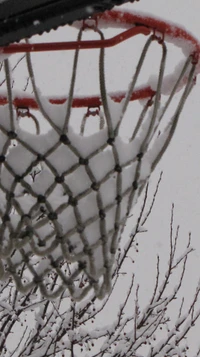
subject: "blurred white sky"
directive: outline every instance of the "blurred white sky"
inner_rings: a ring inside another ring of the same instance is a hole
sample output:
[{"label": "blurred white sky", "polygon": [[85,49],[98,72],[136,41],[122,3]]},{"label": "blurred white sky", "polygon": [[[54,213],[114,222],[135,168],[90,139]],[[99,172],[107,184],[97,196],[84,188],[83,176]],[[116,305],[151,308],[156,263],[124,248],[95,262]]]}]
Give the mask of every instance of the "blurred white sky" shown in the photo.
[{"label": "blurred white sky", "polygon": [[[188,232],[192,231],[192,245],[196,249],[190,258],[189,263],[189,268],[186,277],[183,294],[187,298],[191,297],[194,291],[195,285],[200,277],[200,181],[200,167],[199,162],[200,142],[199,138],[200,130],[200,78],[197,78],[197,83],[181,115],[179,123],[174,137],[167,151],[152,178],[152,182],[154,182],[161,169],[164,173],[156,208],[152,217],[148,239],[145,240],[144,256],[148,265],[147,273],[152,263],[152,256],[149,252],[154,250],[159,251],[163,259],[166,257],[169,229],[170,208],[173,201],[175,204],[175,222],[181,226],[181,241],[185,244]],[[200,23],[199,19],[200,7],[200,2],[197,0],[171,0],[167,1],[163,0],[152,0],[150,1],[142,0],[134,5],[137,11],[144,11],[157,16],[167,19],[183,26],[195,35],[200,41]],[[195,353],[195,346],[199,344],[199,332],[200,322],[190,337],[190,346]],[[133,6],[129,5],[130,10]]]},{"label": "blurred white sky", "polygon": [[[200,113],[200,103],[199,99],[200,89],[200,78],[197,78],[197,83],[183,111],[174,137],[170,146],[158,167],[157,172],[162,169],[164,172],[163,180],[159,200],[159,209],[156,213],[160,227],[163,230],[166,219],[167,211],[168,213],[172,200],[175,204],[175,212],[177,221],[181,224],[182,230],[185,235],[187,231],[191,230],[193,234],[193,245],[197,248],[198,259],[200,252],[199,230],[200,226],[199,216],[200,210],[200,178],[199,155],[200,145],[199,141],[200,125],[199,115]],[[200,40],[200,24],[198,16],[200,9],[200,5],[199,1],[193,0],[175,0],[166,2],[165,0],[156,0],[148,1],[142,0],[135,4],[135,9],[139,11],[144,11],[172,21],[183,26],[194,34]],[[200,274],[198,265],[195,270]],[[129,5],[129,9],[134,6]]]},{"label": "blurred white sky", "polygon": [[[140,251],[141,263],[137,267],[139,280],[144,289],[144,300],[147,299],[153,282],[152,277],[155,271],[155,257],[158,252],[161,255],[164,268],[166,270],[168,247],[170,212],[172,201],[175,205],[175,225],[179,223],[181,227],[180,234],[180,245],[179,249],[180,253],[185,246],[188,236],[188,232],[192,231],[192,246],[196,249],[190,258],[184,286],[182,293],[188,301],[192,296],[196,285],[200,277],[200,170],[199,160],[200,144],[199,136],[200,132],[200,78],[197,78],[197,83],[182,112],[176,132],[170,146],[161,161],[151,179],[152,186],[155,184],[161,170],[164,172],[155,210],[147,227],[149,232],[141,238]],[[143,12],[166,19],[179,24],[191,32],[200,40],[200,23],[199,19],[200,7],[200,2],[197,0],[150,0],[142,0],[130,5],[124,5],[124,8]],[[195,353],[195,349],[199,344],[199,333],[200,321],[190,336],[190,344],[191,352]],[[174,66],[175,56],[169,65]],[[155,58],[152,54],[152,64]]]}]

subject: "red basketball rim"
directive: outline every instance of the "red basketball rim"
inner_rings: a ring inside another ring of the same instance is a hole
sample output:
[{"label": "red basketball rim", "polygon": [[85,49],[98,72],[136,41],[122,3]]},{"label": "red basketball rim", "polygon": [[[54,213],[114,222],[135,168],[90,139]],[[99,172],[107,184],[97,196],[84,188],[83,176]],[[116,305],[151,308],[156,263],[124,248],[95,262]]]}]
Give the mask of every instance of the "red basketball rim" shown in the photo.
[{"label": "red basketball rim", "polygon": [[[77,41],[66,42],[40,43],[31,44],[25,43],[13,44],[0,48],[0,54],[9,54],[29,52],[38,52],[83,49],[112,47],[126,40],[131,37],[141,34],[146,36],[153,33],[156,36],[160,36],[161,41],[172,42],[179,47],[189,56],[189,55],[193,56],[194,62],[197,63],[196,74],[200,72],[199,56],[200,52],[200,42],[190,33],[179,26],[160,19],[141,14],[133,13],[125,11],[113,11],[107,11],[102,14],[95,15],[93,18],[97,22],[99,27],[107,26],[124,28],[126,29],[119,34],[111,38],[103,40]],[[97,96],[88,96],[84,97],[75,97],[72,102],[73,107],[97,107],[101,105],[101,98]],[[37,103],[33,97],[25,96],[27,97],[15,97],[13,100],[13,104],[17,107],[27,107],[33,109],[38,109]],[[134,91],[130,100],[146,99],[154,96],[155,92],[150,86],[145,86]],[[66,97],[60,98],[49,98],[49,101],[53,104],[62,104],[66,101]],[[116,94],[112,95],[113,100],[120,102],[125,95],[125,93]],[[0,105],[4,105],[8,102],[6,96],[2,95],[0,97]]]}]

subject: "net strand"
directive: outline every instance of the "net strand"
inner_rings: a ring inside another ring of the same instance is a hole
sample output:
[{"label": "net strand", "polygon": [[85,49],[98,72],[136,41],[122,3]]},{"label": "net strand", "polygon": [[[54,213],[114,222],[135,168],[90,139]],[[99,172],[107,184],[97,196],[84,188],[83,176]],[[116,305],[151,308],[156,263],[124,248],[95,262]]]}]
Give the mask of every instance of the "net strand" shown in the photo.
[{"label": "net strand", "polygon": [[[108,136],[112,141],[114,138],[114,131],[112,125],[112,121],[110,112],[108,104],[107,92],[106,88],[105,77],[105,50],[103,47],[101,50],[100,48],[99,65],[99,75],[100,91],[102,103],[103,108],[107,126],[108,130]],[[102,41],[104,38],[104,36],[102,32],[100,31],[98,31]]]},{"label": "net strand", "polygon": [[131,96],[134,90],[140,73],[146,57],[148,51],[151,44],[154,39],[153,36],[150,36],[147,40],[142,51],[140,58],[136,67],[136,69],[131,82],[129,86],[128,90],[124,99],[123,108],[122,107],[121,117],[116,129],[116,134],[118,134],[119,129],[125,113],[127,109],[128,105],[130,101]]},{"label": "net strand", "polygon": [[[59,133],[60,131],[59,129],[51,119],[49,115],[47,113],[42,104],[41,98],[40,97],[39,92],[36,86],[35,79],[32,62],[31,61],[31,57],[30,53],[26,53],[26,58],[27,66],[29,77],[31,81],[32,86],[35,98],[38,105],[39,110],[43,116],[47,121],[54,129],[55,131]],[[25,41],[28,43],[28,40]]]},{"label": "net strand", "polygon": [[[67,102],[67,107],[65,120],[64,124],[63,129],[64,132],[68,130],[69,121],[70,119],[72,106],[74,94],[74,90],[76,78],[78,62],[79,54],[79,50],[78,48],[75,52],[73,64],[71,81],[70,84],[70,88],[68,97]],[[81,28],[78,34],[77,41],[81,41],[82,35],[83,30]]]},{"label": "net strand", "polygon": [[[161,159],[164,153],[168,147],[171,141],[176,129],[180,115],[183,109],[185,103],[194,86],[194,78],[196,66],[196,64],[193,64],[189,74],[187,83],[178,105],[178,106],[173,117],[166,130],[170,129],[166,141],[164,141],[162,148],[161,148],[159,153],[156,158],[152,164],[152,171],[156,167],[158,163]],[[190,58],[190,64],[191,62],[191,56]],[[171,130],[170,128],[171,125]]]},{"label": "net strand", "polygon": [[140,150],[142,151],[140,152],[146,151],[147,146],[148,147],[151,140],[151,137],[155,127],[156,123],[157,116],[159,107],[160,107],[161,90],[162,86],[164,77],[164,73],[166,65],[167,49],[165,43],[161,42],[162,50],[162,56],[159,71],[158,81],[157,84],[157,88],[155,96],[153,110],[152,117],[150,121],[150,126],[149,126],[147,134],[145,138],[142,146]]}]

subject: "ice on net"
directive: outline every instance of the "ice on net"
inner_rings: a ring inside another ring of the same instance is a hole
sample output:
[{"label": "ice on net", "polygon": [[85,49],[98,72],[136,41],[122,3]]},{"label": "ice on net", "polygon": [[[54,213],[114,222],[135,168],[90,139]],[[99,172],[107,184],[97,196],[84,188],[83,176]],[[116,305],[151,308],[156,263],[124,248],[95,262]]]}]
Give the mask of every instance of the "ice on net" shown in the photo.
[{"label": "ice on net", "polygon": [[41,171],[36,177],[33,183],[32,184],[32,189],[34,193],[40,195],[38,194],[44,195],[48,189],[54,182],[54,176],[51,171],[45,168],[41,170]]},{"label": "ice on net", "polygon": [[95,156],[90,159],[90,167],[96,180],[99,181],[101,180],[112,171],[114,170],[115,165],[115,161],[113,153],[109,148],[104,149],[106,150],[101,151],[95,155]]},{"label": "ice on net", "polygon": [[48,133],[37,135],[33,134],[26,131],[18,127],[16,131],[19,139],[21,140],[21,142],[27,144],[30,149],[28,150],[32,150],[34,154],[35,153],[43,155],[44,154],[54,146],[59,141],[59,137],[58,133],[54,130],[52,129],[47,132]]},{"label": "ice on net", "polygon": [[26,172],[26,170],[32,163],[36,158],[36,156],[32,154],[29,150],[26,150],[23,146],[19,144],[20,145],[15,146],[12,148],[10,150],[7,156],[7,162],[15,173],[20,176]]},{"label": "ice on net", "polygon": [[68,175],[67,179],[67,183],[69,186],[74,195],[76,196],[87,190],[90,185],[91,185],[91,181],[84,167],[82,166],[81,166],[76,169],[76,181],[74,178],[74,174],[72,173]]},{"label": "ice on net", "polygon": [[36,198],[32,197],[28,197],[24,192],[23,195],[20,197],[16,197],[16,202],[19,206],[20,207],[22,212],[24,212],[24,214],[29,214],[30,211],[33,206],[36,205],[37,201]]},{"label": "ice on net", "polygon": [[[127,143],[126,141],[125,143],[121,137],[117,137],[115,141],[115,146],[117,150],[119,159],[119,163],[122,165],[126,164],[128,161],[132,161],[135,159],[135,161],[140,148],[140,140],[137,138],[134,140]],[[135,153],[135,157],[134,157],[133,153]]]},{"label": "ice on net", "polygon": [[53,154],[48,155],[47,159],[50,163],[55,169],[58,173],[60,175],[69,170],[73,165],[78,164],[78,159],[76,155],[70,149],[63,145],[59,145],[59,147],[55,149],[52,153]]},{"label": "ice on net", "polygon": [[78,134],[75,133],[72,127],[69,127],[68,132],[68,137],[70,141],[72,146],[75,146],[81,157],[85,158],[87,157],[104,145],[107,139],[107,130],[105,129],[101,130],[101,131],[89,136],[82,136]]}]

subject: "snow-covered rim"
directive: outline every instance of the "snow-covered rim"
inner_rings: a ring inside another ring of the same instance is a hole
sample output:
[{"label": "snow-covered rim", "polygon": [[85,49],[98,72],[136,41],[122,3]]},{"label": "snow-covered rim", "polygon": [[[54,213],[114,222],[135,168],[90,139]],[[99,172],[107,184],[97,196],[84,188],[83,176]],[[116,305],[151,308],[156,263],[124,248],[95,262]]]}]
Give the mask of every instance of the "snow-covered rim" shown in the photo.
[{"label": "snow-covered rim", "polygon": [[[196,67],[195,75],[200,74],[200,43],[190,32],[175,24],[164,20],[140,13],[125,11],[112,10],[93,16],[92,24],[90,23],[91,19],[84,21],[87,27],[88,20],[90,27],[95,28],[98,24],[98,29],[105,28],[122,28],[126,30],[111,38],[107,39],[84,41],[55,42],[53,43],[23,43],[9,45],[0,49],[0,56],[8,56],[13,53],[36,52],[54,51],[67,50],[99,48],[105,48],[114,46],[126,40],[139,34],[147,36],[154,33],[156,41],[172,43],[181,49],[185,57],[192,56]],[[150,81],[143,86],[135,90],[132,94],[130,100],[136,100],[149,98],[154,96],[156,92],[153,82]],[[101,98],[97,96],[87,96],[83,97],[73,97],[72,107],[98,107],[101,103]],[[33,96],[23,96],[18,93],[14,97],[13,104],[17,107],[25,106],[31,109],[39,109]],[[167,84],[163,88],[162,94],[168,95],[169,84],[173,81],[181,64],[175,67],[175,71],[164,80]],[[62,104],[66,101],[65,97],[56,97],[48,98],[52,104]],[[117,93],[112,93],[111,96],[116,102],[120,102],[125,95],[125,93],[117,91]],[[7,102],[7,98],[4,93],[0,93],[0,105],[5,105]],[[77,21],[73,25],[79,28],[83,26],[83,21]],[[181,86],[182,88],[187,81],[186,77]]]},{"label": "snow-covered rim", "polygon": [[107,11],[100,16],[99,17],[99,25],[102,26],[106,25],[111,27],[115,27],[129,26],[129,27],[134,25],[139,26],[144,26],[149,29],[163,34],[165,42],[173,42],[176,46],[181,47],[184,53],[188,50],[189,54],[196,52],[196,53],[200,54],[200,43],[190,32],[186,30],[182,27],[169,21],[165,21],[157,17],[152,17],[146,14],[126,11],[114,11]]}]

